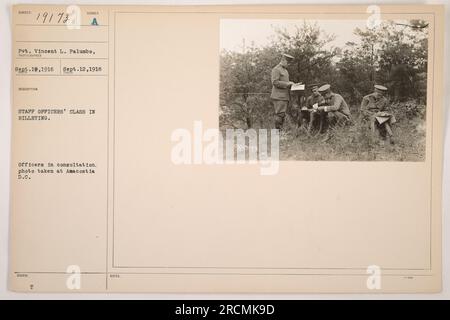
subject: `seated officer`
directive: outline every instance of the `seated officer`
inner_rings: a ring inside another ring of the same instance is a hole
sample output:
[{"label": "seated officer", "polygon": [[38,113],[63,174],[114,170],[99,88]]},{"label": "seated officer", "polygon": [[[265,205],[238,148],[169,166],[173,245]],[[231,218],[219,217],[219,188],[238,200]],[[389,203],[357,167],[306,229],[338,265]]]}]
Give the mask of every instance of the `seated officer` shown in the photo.
[{"label": "seated officer", "polygon": [[329,133],[329,128],[337,125],[342,126],[346,124],[351,122],[351,115],[350,110],[347,104],[342,96],[338,94],[331,91],[329,84],[325,84],[318,89],[319,93],[323,96],[324,100],[316,109],[318,112],[322,113],[327,134],[323,141],[328,141],[331,137]]},{"label": "seated officer", "polygon": [[306,105],[304,110],[302,110],[303,116],[309,122],[308,129],[309,134],[313,126],[318,124],[319,128],[318,133],[322,130],[323,119],[320,117],[321,113],[314,112],[319,105],[324,104],[325,100],[319,91],[319,84],[317,83],[310,84],[311,94],[306,100]]},{"label": "seated officer", "polygon": [[396,122],[396,120],[390,109],[390,105],[388,100],[385,96],[387,89],[385,86],[379,85],[374,85],[374,92],[368,95],[364,96],[361,105],[361,112],[365,121],[369,121],[370,130],[373,136],[375,135],[377,130],[381,136],[386,138],[390,143],[393,143],[392,137],[394,135],[390,126]]}]

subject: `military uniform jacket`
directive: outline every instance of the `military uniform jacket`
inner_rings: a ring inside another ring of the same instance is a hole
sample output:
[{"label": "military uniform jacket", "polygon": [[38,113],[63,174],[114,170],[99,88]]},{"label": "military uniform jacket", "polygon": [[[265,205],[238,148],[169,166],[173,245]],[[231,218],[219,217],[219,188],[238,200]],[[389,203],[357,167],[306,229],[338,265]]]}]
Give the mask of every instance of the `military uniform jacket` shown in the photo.
[{"label": "military uniform jacket", "polygon": [[285,68],[279,64],[272,69],[271,78],[272,87],[271,98],[277,100],[281,100],[290,101],[290,96],[289,87],[290,89],[289,80],[289,74],[286,68]]},{"label": "military uniform jacket", "polygon": [[381,95],[378,95],[374,93],[371,93],[371,94],[364,96],[362,101],[361,104],[361,111],[366,115],[371,115],[377,112],[384,111],[389,111],[389,103],[387,98]]},{"label": "military uniform jacket", "polygon": [[312,109],[314,104],[316,104],[317,102],[318,105],[324,103],[325,100],[322,95],[320,95],[320,94],[316,96],[312,95],[308,96],[308,97],[306,101],[306,106],[308,109]]},{"label": "military uniform jacket", "polygon": [[351,118],[351,115],[350,110],[347,104],[342,96],[336,93],[331,93],[331,97],[325,100],[326,105],[329,112],[335,112],[337,111],[342,113],[350,118]]}]

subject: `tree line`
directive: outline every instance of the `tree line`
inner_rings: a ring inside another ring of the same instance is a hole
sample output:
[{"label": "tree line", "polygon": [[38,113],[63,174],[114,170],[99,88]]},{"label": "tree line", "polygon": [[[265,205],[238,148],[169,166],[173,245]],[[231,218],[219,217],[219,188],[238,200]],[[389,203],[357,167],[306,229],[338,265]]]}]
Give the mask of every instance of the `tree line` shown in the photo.
[{"label": "tree line", "polygon": [[325,33],[318,23],[305,22],[295,26],[293,30],[282,27],[274,27],[274,37],[268,45],[262,47],[251,44],[240,52],[222,50],[220,57],[220,127],[248,128],[257,127],[270,127],[270,119],[273,113],[270,98],[271,85],[270,76],[271,69],[279,62],[281,53],[285,52],[295,57],[295,61],[288,69],[291,81],[309,84],[315,82],[332,84],[332,90],[342,95],[350,105],[353,113],[357,113],[363,96],[372,92],[374,84],[382,84],[389,88],[388,94],[393,103],[414,100],[420,105],[426,105],[427,58],[428,54],[428,22],[421,20],[411,20],[406,22],[384,21],[375,29],[365,29],[355,28],[354,33],[359,41],[346,43],[344,47],[336,47],[332,45],[337,35]]}]

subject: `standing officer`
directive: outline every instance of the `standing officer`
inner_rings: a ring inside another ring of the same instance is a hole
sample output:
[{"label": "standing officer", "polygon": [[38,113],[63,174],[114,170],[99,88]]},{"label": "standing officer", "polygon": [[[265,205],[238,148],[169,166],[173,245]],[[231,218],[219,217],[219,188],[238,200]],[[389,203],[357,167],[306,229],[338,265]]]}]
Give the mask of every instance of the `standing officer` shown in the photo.
[{"label": "standing officer", "polygon": [[288,107],[290,98],[290,94],[289,89],[295,83],[289,80],[289,74],[287,70],[288,65],[294,60],[294,57],[290,55],[283,53],[280,63],[273,68],[271,74],[272,91],[270,96],[275,110],[275,128],[281,130],[283,125],[286,114]]},{"label": "standing officer", "polygon": [[377,128],[381,134],[386,136],[386,139],[391,143],[393,143],[392,137],[394,135],[390,126],[396,122],[395,116],[390,112],[390,107],[388,99],[384,96],[387,91],[387,87],[380,85],[374,85],[374,92],[368,95],[364,96],[361,105],[361,110],[364,120],[369,121],[370,129],[373,137],[375,135]]}]

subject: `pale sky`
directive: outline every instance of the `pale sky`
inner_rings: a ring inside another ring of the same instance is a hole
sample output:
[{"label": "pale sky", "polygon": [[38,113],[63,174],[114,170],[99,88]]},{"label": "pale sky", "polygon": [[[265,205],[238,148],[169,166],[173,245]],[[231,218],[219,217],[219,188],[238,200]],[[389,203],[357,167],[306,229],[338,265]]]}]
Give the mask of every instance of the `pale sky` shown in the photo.
[{"label": "pale sky", "polygon": [[[301,26],[305,20],[287,19],[280,20],[252,19],[222,19],[220,25],[220,48],[232,51],[242,52],[243,48],[243,41],[244,37],[248,47],[253,41],[256,46],[263,46],[270,43],[270,37],[274,35],[274,30],[272,26],[285,27],[289,29],[293,29],[295,25]],[[318,26],[328,34],[336,34],[336,39],[328,45],[331,46],[344,48],[345,43],[349,41],[357,42],[358,37],[353,34],[353,30],[357,27],[365,29],[367,20],[306,20],[312,23],[317,22]]]}]

